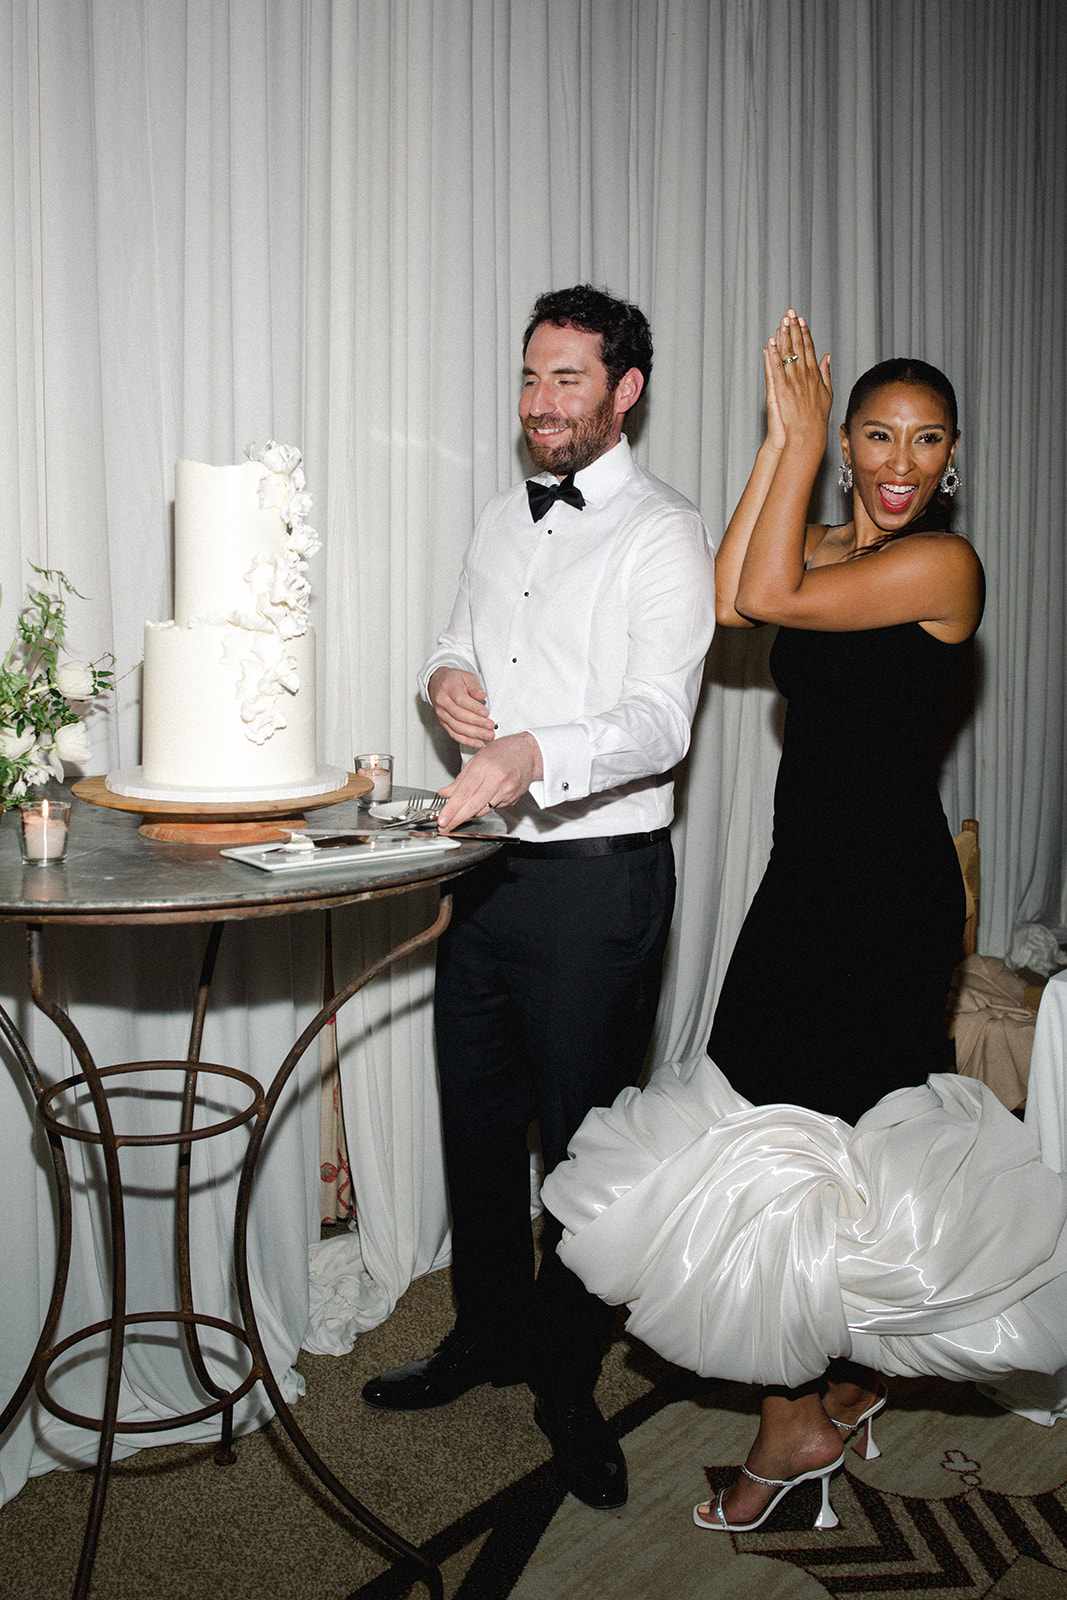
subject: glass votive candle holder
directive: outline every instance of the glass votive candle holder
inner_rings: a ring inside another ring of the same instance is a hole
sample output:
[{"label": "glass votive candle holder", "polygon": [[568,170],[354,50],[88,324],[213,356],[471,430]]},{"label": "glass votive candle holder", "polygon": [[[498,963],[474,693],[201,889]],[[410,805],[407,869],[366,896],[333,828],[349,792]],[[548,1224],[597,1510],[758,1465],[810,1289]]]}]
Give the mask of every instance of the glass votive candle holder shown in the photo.
[{"label": "glass votive candle holder", "polygon": [[66,853],[71,806],[69,802],[46,799],[22,802],[19,808],[19,841],[23,862],[42,864],[61,861]]},{"label": "glass votive candle holder", "polygon": [[393,759],[392,754],[376,753],[367,753],[354,755],[354,764],[357,775],[371,780],[372,787],[369,793],[362,798],[371,803],[378,803],[390,800],[392,792],[392,781]]}]

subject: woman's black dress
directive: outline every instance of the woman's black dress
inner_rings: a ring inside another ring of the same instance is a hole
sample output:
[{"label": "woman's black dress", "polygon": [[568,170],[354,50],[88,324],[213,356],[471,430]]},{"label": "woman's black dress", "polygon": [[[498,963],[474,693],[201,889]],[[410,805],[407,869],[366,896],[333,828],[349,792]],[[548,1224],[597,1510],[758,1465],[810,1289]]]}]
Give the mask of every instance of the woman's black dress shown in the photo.
[{"label": "woman's black dress", "polygon": [[[962,926],[961,877],[935,785],[942,708],[970,654],[911,624],[856,633],[780,632],[772,668],[789,702],[772,859],[738,941],[717,1014],[706,1070],[656,1070],[644,1091],[625,1089],[611,1107],[591,1110],[541,1194],[565,1230],[557,1253],[590,1291],[629,1310],[627,1329],[671,1361],[706,1376],[796,1387],[824,1374],[828,1354],[908,1377],[922,1374],[994,1384],[1004,1402],[1055,1411],[1064,1401],[1067,1354],[1067,1179],[1041,1161],[1034,1138],[981,1083],[953,1075],[944,1026],[945,993]],[[1014,1394],[1003,1378],[1013,1367],[1026,1375]],[[887,1092],[854,1133],[849,1124]],[[1036,1372],[1059,1375],[1039,1387]]]},{"label": "woman's black dress", "polygon": [[771,672],[787,704],[783,751],[775,791],[773,845],[769,865],[740,932],[717,1007],[707,1052],[739,1092],[756,1104],[790,1101],[852,1122],[890,1090],[924,1081],[930,1072],[955,1071],[954,1050],[946,1030],[946,1000],[953,968],[960,958],[964,903],[960,869],[938,792],[937,777],[966,648],[942,643],[915,622],[853,633],[780,629],[771,654]]}]

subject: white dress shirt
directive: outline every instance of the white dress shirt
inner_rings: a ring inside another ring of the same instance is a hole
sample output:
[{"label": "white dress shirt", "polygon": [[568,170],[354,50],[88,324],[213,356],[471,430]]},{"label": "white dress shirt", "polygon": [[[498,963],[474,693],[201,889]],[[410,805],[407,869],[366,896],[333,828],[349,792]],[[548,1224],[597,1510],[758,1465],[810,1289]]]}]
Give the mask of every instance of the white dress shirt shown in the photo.
[{"label": "white dress shirt", "polygon": [[[534,524],[524,481],[494,498],[483,511],[466,554],[452,615],[418,678],[423,697],[432,673],[446,665],[474,672],[484,687],[498,736],[529,730],[542,752],[543,776],[506,814],[514,836],[534,840],[643,832],[668,825],[673,815],[672,769],[687,752],[704,660],[714,629],[713,551],[700,513],[685,497],[638,466],[625,437],[574,478],[586,501],[584,510],[559,502]],[[556,484],[552,473],[541,473],[538,481]]]}]

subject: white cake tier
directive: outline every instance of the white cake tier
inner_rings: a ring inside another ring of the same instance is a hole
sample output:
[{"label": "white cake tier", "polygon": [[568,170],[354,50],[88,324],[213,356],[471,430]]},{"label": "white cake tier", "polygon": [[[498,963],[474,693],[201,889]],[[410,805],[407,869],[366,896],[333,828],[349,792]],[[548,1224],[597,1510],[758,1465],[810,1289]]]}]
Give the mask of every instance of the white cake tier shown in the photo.
[{"label": "white cake tier", "polygon": [[234,613],[244,614],[255,608],[247,576],[256,557],[271,559],[282,553],[288,538],[286,526],[275,507],[259,508],[259,484],[269,474],[260,463],[251,461],[238,465],[215,466],[188,460],[178,460],[175,479],[175,621],[183,625],[196,621],[223,621]]},{"label": "white cake tier", "polygon": [[[186,628],[170,622],[145,625],[142,700],[142,759],[144,784],[161,789],[295,791],[316,781],[315,656],[314,630],[284,644],[284,651],[294,666],[300,687],[295,694],[282,690],[273,703],[285,722],[260,743],[249,737],[249,724],[242,719],[241,663],[265,636],[226,624],[197,623]],[[276,643],[272,635],[265,637],[266,648]]]}]

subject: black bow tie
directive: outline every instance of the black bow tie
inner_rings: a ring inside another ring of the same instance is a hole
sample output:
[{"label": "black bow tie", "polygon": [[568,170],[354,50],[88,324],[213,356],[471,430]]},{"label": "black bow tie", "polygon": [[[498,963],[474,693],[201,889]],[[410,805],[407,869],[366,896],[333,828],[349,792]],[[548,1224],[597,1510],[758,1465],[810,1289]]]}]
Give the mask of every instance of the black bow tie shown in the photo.
[{"label": "black bow tie", "polygon": [[546,486],[532,479],[526,481],[526,485],[532,519],[535,523],[543,517],[557,500],[561,500],[581,510],[586,504],[583,494],[574,484],[574,473],[570,473],[554,486]]}]

